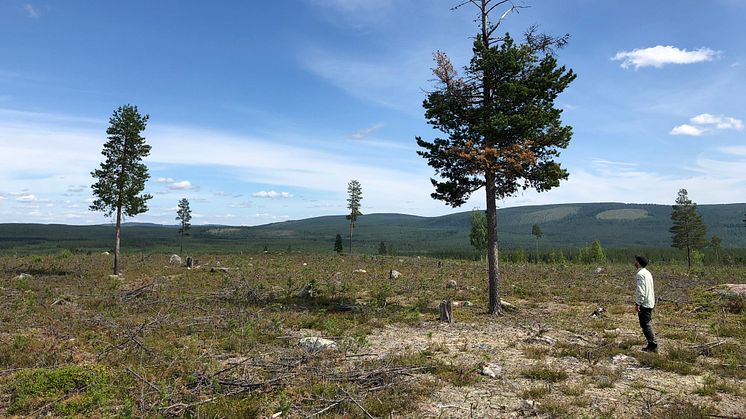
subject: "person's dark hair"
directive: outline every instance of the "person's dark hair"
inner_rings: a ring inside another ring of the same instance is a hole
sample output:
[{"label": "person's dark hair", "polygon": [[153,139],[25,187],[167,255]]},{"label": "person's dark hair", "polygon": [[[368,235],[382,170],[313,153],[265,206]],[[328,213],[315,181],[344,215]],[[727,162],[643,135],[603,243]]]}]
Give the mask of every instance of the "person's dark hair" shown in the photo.
[{"label": "person's dark hair", "polygon": [[635,256],[635,259],[641,267],[645,268],[648,264],[649,263],[647,258],[643,256]]}]

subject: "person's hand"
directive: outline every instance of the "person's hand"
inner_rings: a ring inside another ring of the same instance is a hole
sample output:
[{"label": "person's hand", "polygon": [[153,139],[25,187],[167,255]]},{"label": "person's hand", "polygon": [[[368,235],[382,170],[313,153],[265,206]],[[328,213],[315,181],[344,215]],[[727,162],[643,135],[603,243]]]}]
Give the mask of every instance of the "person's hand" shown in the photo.
[{"label": "person's hand", "polygon": [[640,313],[640,306],[639,304],[635,304],[636,308],[636,312],[639,313]]}]

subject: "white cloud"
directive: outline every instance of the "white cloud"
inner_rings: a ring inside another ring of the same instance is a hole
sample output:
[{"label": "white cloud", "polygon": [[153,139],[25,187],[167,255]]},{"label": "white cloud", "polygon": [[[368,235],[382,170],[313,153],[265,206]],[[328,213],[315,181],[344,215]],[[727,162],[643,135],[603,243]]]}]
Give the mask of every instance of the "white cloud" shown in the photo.
[{"label": "white cloud", "polygon": [[743,121],[730,117],[720,116],[716,116],[706,113],[691,118],[691,122],[701,125],[713,125],[717,129],[733,129],[738,131],[743,130],[744,126]]},{"label": "white cloud", "polygon": [[272,198],[270,199],[279,198],[291,198],[294,196],[293,195],[287,192],[277,192],[273,190],[269,191],[260,191],[252,194],[253,197],[264,198]]},{"label": "white cloud", "polygon": [[711,61],[720,53],[708,48],[701,48],[693,51],[689,51],[671,46],[665,46],[660,45],[653,47],[619,52],[611,59],[617,61],[622,61],[621,67],[625,69],[629,68],[633,66],[636,70],[643,67],[651,67],[660,68],[667,64],[689,64],[707,61]]},{"label": "white cloud", "polygon": [[28,3],[24,4],[23,9],[25,11],[27,16],[31,18],[39,18],[41,15],[40,10],[36,8],[32,5]]},{"label": "white cloud", "polygon": [[359,140],[364,139],[368,137],[378,131],[386,125],[382,122],[379,122],[371,126],[360,130],[354,133],[349,136],[353,139]]},{"label": "white cloud", "polygon": [[177,182],[173,182],[168,188],[172,190],[185,190],[194,189],[194,188],[189,180],[185,180]]},{"label": "white cloud", "polygon": [[171,184],[169,183],[173,183],[176,181],[172,178],[168,177],[160,177],[156,179],[156,183],[166,183]]},{"label": "white cloud", "polygon": [[735,118],[723,116],[716,116],[706,113],[689,118],[692,124],[684,124],[674,127],[669,133],[673,135],[700,136],[706,133],[721,130],[735,130],[740,131],[744,129],[744,125],[742,121]]},{"label": "white cloud", "polygon": [[38,200],[34,194],[27,194],[25,195],[21,195],[17,197],[16,196],[16,201],[25,202],[34,202]]},{"label": "white cloud", "polygon": [[701,136],[706,130],[702,128],[687,124],[683,124],[673,128],[669,133],[671,135],[697,136]]}]

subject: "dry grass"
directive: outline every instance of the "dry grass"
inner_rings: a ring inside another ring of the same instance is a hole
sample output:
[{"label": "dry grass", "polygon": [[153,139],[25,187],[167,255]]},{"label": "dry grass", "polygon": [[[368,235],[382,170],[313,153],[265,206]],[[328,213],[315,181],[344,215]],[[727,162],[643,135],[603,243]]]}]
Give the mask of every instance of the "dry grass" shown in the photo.
[{"label": "dry grass", "polygon": [[[628,355],[675,385],[701,375],[720,378],[701,379],[686,390],[704,399],[680,408],[682,418],[709,412],[731,412],[744,405],[746,320],[740,301],[707,294],[706,289],[721,282],[740,282],[744,269],[705,273],[695,280],[677,267],[654,267],[658,295],[666,298],[655,311],[653,325],[661,340],[661,354],[638,353],[643,341],[630,301],[633,290],[633,270],[628,266],[610,266],[604,276],[597,276],[589,266],[503,265],[502,298],[516,304],[520,311],[497,318],[486,315],[486,283],[483,263],[413,258],[285,254],[197,256],[201,269],[168,266],[168,255],[127,256],[123,278],[110,278],[110,255],[65,255],[0,259],[0,414],[78,416],[161,416],[170,414],[215,417],[261,417],[283,412],[294,418],[315,413],[343,417],[366,415],[416,417],[432,407],[434,394],[450,394],[469,411],[479,400],[468,397],[475,390],[498,387],[509,409],[520,410],[520,398],[541,399],[537,412],[555,417],[660,414],[668,398],[657,404],[640,399],[626,404],[611,404],[595,395],[622,397],[628,382],[641,378],[637,370],[611,363],[613,355]],[[437,305],[443,298],[474,302],[474,307],[457,306],[454,317],[467,335],[459,337],[437,324]],[[337,352],[307,354],[297,345],[300,338],[312,335],[330,338],[338,344]],[[487,330],[527,330],[496,351]],[[483,362],[498,360],[505,366],[504,376],[494,380],[478,375]],[[373,351],[370,341],[390,329],[393,342]],[[523,343],[526,337],[552,336],[557,344]],[[589,316],[598,305],[607,308],[604,318],[594,319]],[[402,279],[388,280],[389,269],[401,271]],[[420,348],[407,350],[416,337],[425,342]],[[313,290],[312,296],[297,296],[306,285]],[[448,279],[458,280],[457,289],[446,289]],[[212,265],[230,268],[225,272],[209,272]],[[509,385],[516,380],[527,384],[516,389]],[[34,277],[15,279],[20,273],[30,273]]]}]

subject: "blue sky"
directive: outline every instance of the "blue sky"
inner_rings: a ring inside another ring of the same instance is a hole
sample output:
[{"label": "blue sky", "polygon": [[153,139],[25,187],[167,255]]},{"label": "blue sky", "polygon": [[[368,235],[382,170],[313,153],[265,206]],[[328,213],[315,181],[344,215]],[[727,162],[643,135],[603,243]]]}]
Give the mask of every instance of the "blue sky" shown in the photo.
[{"label": "blue sky", "polygon": [[[101,214],[89,212],[91,173],[99,164],[109,116],[119,106],[130,102],[152,117],[145,135],[154,150],[146,160],[152,176],[145,190],[154,195],[148,212],[129,221],[173,223],[179,198],[190,199],[195,223],[250,225],[346,212],[346,182],[356,178],[363,186],[363,213],[396,212],[430,216],[485,207],[482,190],[458,210],[430,198],[432,170],[416,153],[415,135],[432,138],[437,134],[425,122],[421,103],[432,84],[432,53],[444,50],[459,67],[469,60],[476,11],[468,7],[451,12],[452,0],[291,0],[260,2],[234,1],[211,2],[175,0],[113,2],[32,0],[3,0],[0,7],[0,221],[84,224],[108,222]],[[578,72],[578,78],[558,100],[565,122],[574,127],[574,138],[559,159],[570,172],[570,179],[555,190],[540,194],[529,191],[499,202],[499,206],[605,201],[671,204],[682,187],[696,203],[746,202],[746,51],[745,0],[618,1],[614,0],[536,0],[506,20],[502,30],[518,35],[534,23],[550,34],[571,34],[569,46],[558,53],[560,62]]]}]

